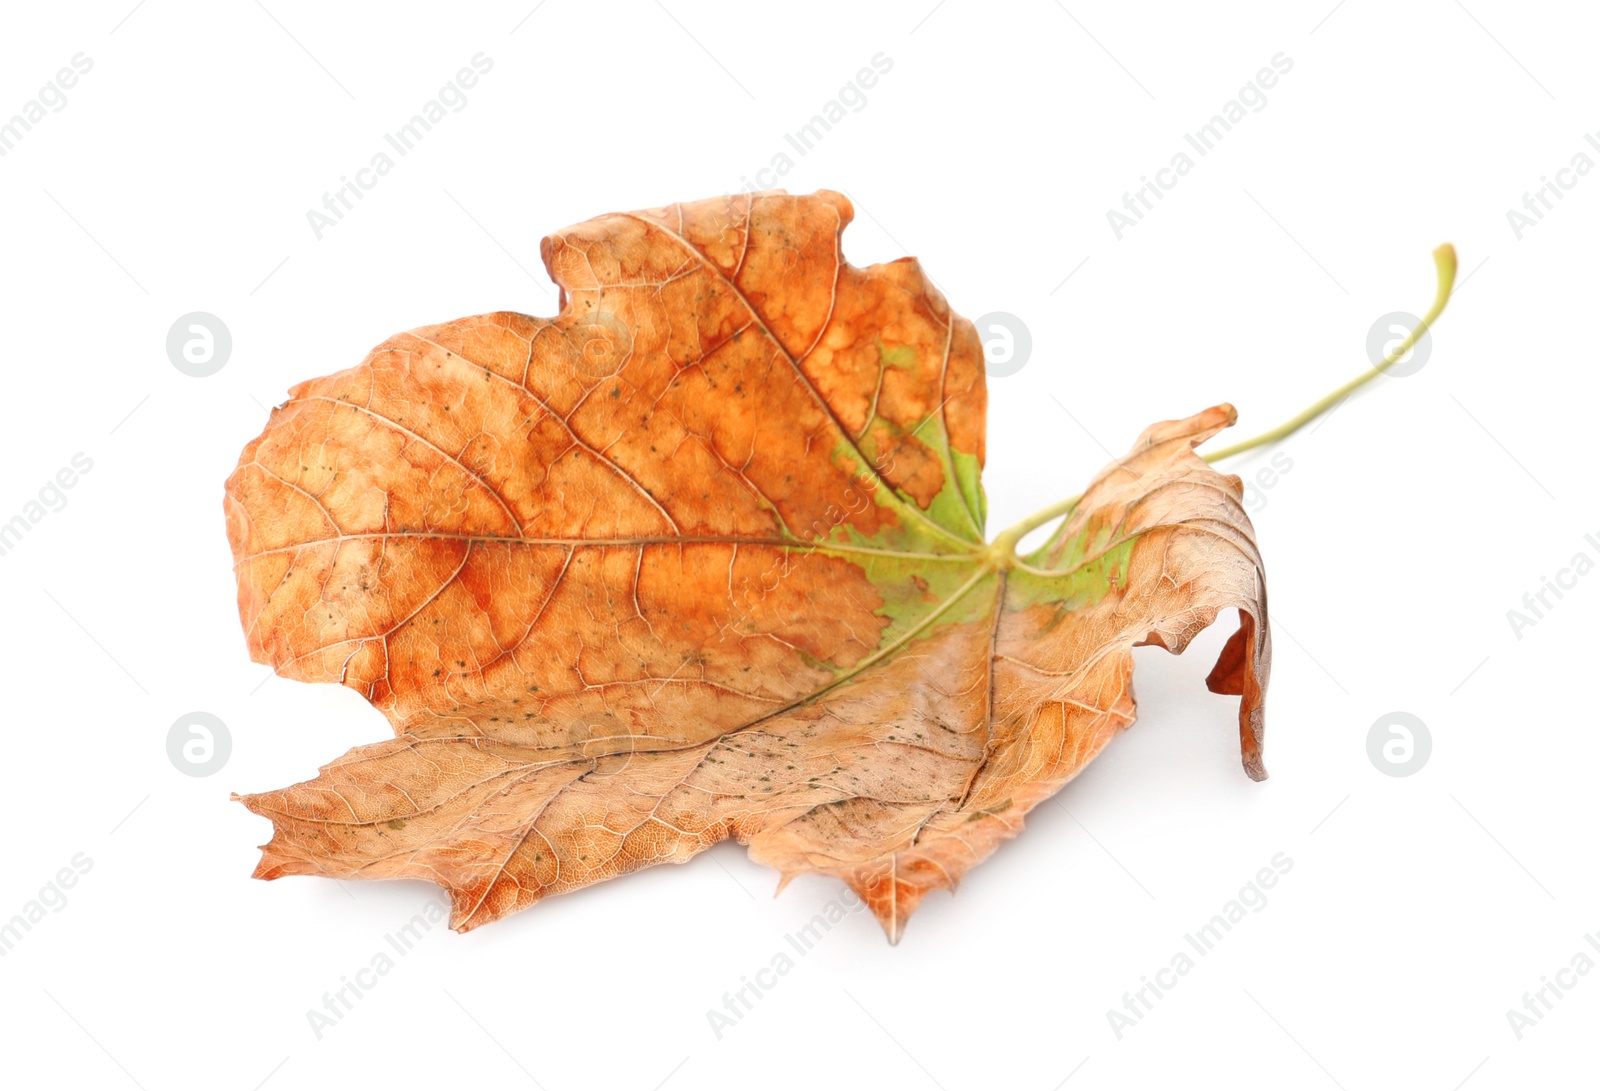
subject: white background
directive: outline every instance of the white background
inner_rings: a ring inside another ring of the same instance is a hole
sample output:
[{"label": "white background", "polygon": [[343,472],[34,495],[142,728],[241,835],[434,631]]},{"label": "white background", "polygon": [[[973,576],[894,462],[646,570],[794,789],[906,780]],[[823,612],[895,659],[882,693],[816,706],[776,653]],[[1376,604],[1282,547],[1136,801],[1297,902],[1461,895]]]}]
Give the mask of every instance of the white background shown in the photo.
[{"label": "white background", "polygon": [[[0,961],[0,1078],[30,1086],[205,1088],[493,1085],[558,1089],[863,1086],[909,1088],[1516,1088],[1592,1083],[1600,972],[1584,978],[1518,1039],[1506,1016],[1600,931],[1594,849],[1600,748],[1591,693],[1600,574],[1586,577],[1518,640],[1505,615],[1600,533],[1593,483],[1595,256],[1600,176],[1586,176],[1519,241],[1505,213],[1583,150],[1600,84],[1591,11],[1502,0],[1184,5],[1076,0],[609,4],[551,0],[444,6],[121,2],[11,5],[0,41],[0,117],[10,116],[79,51],[94,69],[0,161],[5,392],[0,521],[11,518],[79,451],[94,467],[0,564],[6,697],[0,920],[21,909],[79,852],[93,867]],[[838,891],[831,881],[797,881],[782,897],[736,845],[558,899],[461,938],[438,927],[319,1041],[306,1018],[435,893],[425,884],[249,879],[267,825],[227,796],[289,784],[389,728],[353,691],[281,681],[247,661],[220,504],[224,477],[291,383],[352,365],[391,332],[500,308],[554,314],[538,239],[592,215],[735,191],[782,150],[796,160],[785,188],[846,190],[859,210],[845,249],[856,265],[916,253],[960,313],[1012,312],[1032,330],[1028,366],[991,384],[988,484],[992,531],[1078,489],[1148,423],[1233,400],[1245,435],[1272,425],[1364,367],[1367,330],[1386,311],[1422,311],[1433,293],[1432,246],[1454,241],[1464,279],[1419,375],[1384,380],[1281,449],[1294,464],[1254,505],[1277,635],[1263,785],[1239,771],[1234,703],[1202,688],[1226,629],[1212,630],[1181,659],[1140,652],[1140,721],[952,896],[930,896],[895,949],[863,913],[839,925],[719,1041],[706,1017]],[[495,62],[469,98],[320,242],[305,217],[478,51]],[[1105,215],[1280,51],[1294,69],[1138,226],[1115,238]],[[1119,1039],[1106,1016],[1278,852],[1294,863],[1269,898]],[[222,317],[235,344],[220,374],[190,379],[167,360],[165,334],[181,313]],[[168,726],[193,709],[223,718],[234,750],[215,776],[187,777],[167,759]],[[1397,709],[1429,725],[1433,756],[1414,776],[1384,776],[1367,757],[1368,728]],[[784,141],[880,51],[894,68],[806,157]]]}]

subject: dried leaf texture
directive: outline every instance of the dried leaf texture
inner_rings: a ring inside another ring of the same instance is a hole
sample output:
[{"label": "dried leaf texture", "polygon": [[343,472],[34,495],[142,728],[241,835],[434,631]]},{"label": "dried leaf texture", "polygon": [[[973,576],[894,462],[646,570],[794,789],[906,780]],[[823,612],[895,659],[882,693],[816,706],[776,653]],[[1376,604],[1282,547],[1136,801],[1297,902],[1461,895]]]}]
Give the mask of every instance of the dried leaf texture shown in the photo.
[{"label": "dried leaf texture", "polygon": [[354,749],[299,786],[242,797],[275,828],[255,874],[432,879],[451,894],[453,928],[469,930],[541,899],[656,863],[680,862],[730,836],[783,875],[836,874],[865,897],[893,942],[926,892],[953,886],[1133,720],[1131,647],[1152,641],[1176,652],[1226,608],[1242,620],[1208,684],[1238,696],[1245,769],[1260,778],[1261,706],[1269,659],[1263,576],[1237,478],[1213,472],[1192,449],[1233,420],[1228,405],[1149,429],[1128,457],[1104,470],[1048,544],[1016,565],[984,545],[982,346],[911,258],[857,270],[839,252],[850,202],[830,192],[747,195],[598,218],[546,238],[541,252],[564,301],[555,320],[498,312],[394,336],[356,368],[300,385],[245,451],[225,490],[241,617],[253,657],[287,677],[351,685],[390,718],[396,738]]}]

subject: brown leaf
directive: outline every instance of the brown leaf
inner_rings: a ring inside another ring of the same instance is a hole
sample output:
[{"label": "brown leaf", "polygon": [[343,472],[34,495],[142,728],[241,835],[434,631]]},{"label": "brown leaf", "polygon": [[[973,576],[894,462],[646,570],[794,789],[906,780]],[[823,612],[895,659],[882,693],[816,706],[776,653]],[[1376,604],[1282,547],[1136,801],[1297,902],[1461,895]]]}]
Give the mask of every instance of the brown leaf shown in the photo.
[{"label": "brown leaf", "polygon": [[357,368],[299,385],[244,454],[226,489],[241,615],[253,656],[287,677],[351,685],[390,718],[396,738],[354,749],[304,784],[242,798],[275,826],[255,874],[430,878],[450,891],[453,927],[466,931],[552,895],[660,862],[680,862],[730,836],[783,875],[836,874],[865,897],[893,941],[927,891],[952,887],[1134,719],[1131,647],[1151,641],[1177,653],[1223,609],[1238,608],[1242,622],[1208,681],[1215,692],[1239,695],[1244,767],[1258,780],[1268,649],[1263,576],[1237,478],[1212,471],[1192,449],[1234,420],[1229,405],[1149,428],[1127,457],[1103,471],[1048,543],[1026,558],[983,542],[984,373],[978,336],[929,283],[914,258],[858,269],[842,261],[838,240],[853,211],[840,194],[740,196],[598,218],[547,237],[541,252],[564,300],[555,320],[491,313],[391,337]]}]

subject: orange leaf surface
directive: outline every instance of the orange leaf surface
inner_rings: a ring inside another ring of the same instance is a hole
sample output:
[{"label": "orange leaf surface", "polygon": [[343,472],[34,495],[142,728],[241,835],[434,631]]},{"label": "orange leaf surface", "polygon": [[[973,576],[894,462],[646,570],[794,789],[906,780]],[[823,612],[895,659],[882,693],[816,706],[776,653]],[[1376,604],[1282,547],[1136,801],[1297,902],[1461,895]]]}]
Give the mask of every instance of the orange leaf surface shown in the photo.
[{"label": "orange leaf surface", "polygon": [[1045,545],[1026,557],[984,542],[983,451],[986,400],[981,343],[910,258],[858,270],[839,251],[851,203],[823,193],[746,195],[597,218],[544,239],[543,261],[563,294],[558,318],[491,313],[393,336],[356,368],[301,384],[244,452],[225,492],[240,611],[252,655],[288,678],[348,684],[388,716],[396,737],[350,750],[303,784],[241,798],[275,827],[255,874],[430,879],[450,892],[453,928],[469,930],[540,900],[656,863],[680,862],[730,836],[785,878],[810,871],[838,876],[866,899],[893,942],[926,892],[953,886],[1134,719],[1131,647],[1153,641],[1177,653],[1222,610],[1237,607],[1241,622],[1207,683],[1239,697],[1244,768],[1258,779],[1269,648],[1263,575],[1237,477],[1214,472],[1192,449],[1234,420],[1230,405],[1148,428],[1128,456],[1103,471]]}]

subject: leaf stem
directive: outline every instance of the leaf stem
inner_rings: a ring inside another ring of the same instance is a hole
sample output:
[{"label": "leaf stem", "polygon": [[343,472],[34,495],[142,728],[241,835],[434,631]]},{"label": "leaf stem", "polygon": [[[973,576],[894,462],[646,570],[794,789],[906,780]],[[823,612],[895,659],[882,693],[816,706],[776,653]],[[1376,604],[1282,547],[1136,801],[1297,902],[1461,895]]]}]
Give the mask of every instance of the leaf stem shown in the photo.
[{"label": "leaf stem", "polygon": [[[1437,276],[1436,296],[1430,308],[1413,329],[1384,359],[1277,427],[1234,445],[1201,455],[1209,464],[1285,438],[1332,409],[1352,393],[1389,369],[1409,352],[1443,312],[1451,296],[1458,267],[1456,252],[1451,244],[1445,243],[1433,252]],[[1016,555],[1016,547],[1022,538],[1035,529],[1071,512],[1082,498],[1082,493],[1058,502],[1031,515],[1003,531],[990,544],[988,552],[999,567],[1011,567],[1020,563]]]},{"label": "leaf stem", "polygon": [[1277,427],[1244,441],[1201,456],[1209,463],[1239,454],[1286,437],[1330,410],[1352,393],[1386,371],[1407,354],[1440,316],[1450,299],[1457,270],[1457,257],[1452,245],[1446,242],[1433,252],[1437,273],[1436,295],[1432,305],[1416,326],[1383,360]]}]

